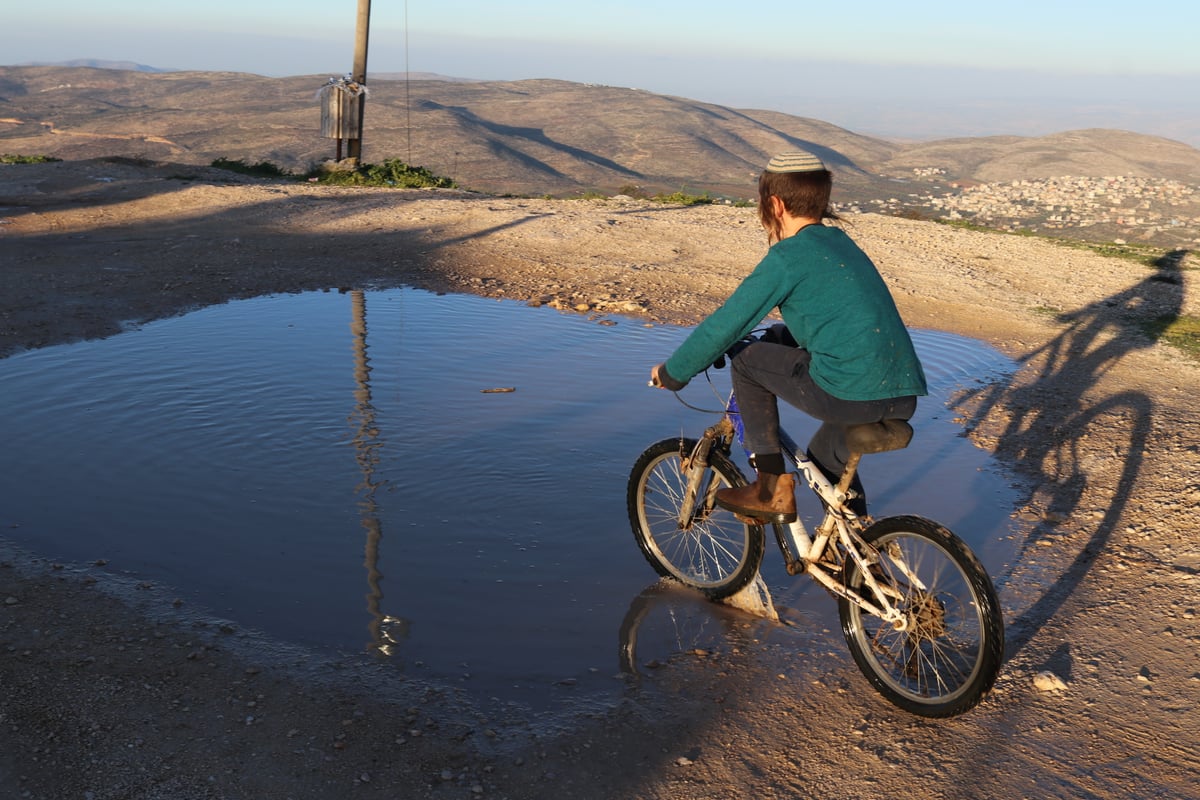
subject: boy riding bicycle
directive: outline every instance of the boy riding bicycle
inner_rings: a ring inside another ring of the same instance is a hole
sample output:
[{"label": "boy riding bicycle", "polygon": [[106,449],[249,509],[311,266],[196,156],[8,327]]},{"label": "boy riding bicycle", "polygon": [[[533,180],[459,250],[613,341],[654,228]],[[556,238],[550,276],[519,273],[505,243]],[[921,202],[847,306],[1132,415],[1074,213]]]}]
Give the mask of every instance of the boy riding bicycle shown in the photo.
[{"label": "boy riding bicycle", "polygon": [[[823,423],[808,444],[808,455],[832,481],[840,476],[850,456],[844,433],[849,425],[913,417],[918,396],[927,394],[926,378],[889,290],[870,259],[841,228],[823,225],[823,219],[838,220],[829,208],[832,174],[816,156],[799,150],[773,157],[759,179],[759,217],[768,234],[769,252],[719,309],[702,321],[667,361],[652,368],[651,383],[676,392],[754,329],[776,307],[785,322],[732,354],[732,381],[757,475],[753,484],[717,491],[715,502],[734,513],[770,522],[787,523],[796,520],[794,475],[787,473],[780,443],[778,397]],[[857,495],[849,506],[860,517],[867,514],[865,493],[857,474],[851,487]]]}]

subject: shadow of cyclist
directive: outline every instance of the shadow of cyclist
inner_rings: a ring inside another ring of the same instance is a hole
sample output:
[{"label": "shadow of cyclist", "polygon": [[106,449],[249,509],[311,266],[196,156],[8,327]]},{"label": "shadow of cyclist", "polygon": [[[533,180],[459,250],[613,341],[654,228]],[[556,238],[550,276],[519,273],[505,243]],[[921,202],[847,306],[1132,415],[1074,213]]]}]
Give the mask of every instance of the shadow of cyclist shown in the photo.
[{"label": "shadow of cyclist", "polygon": [[[1030,548],[1053,535],[1055,526],[1080,510],[1085,497],[1099,520],[1071,563],[1008,627],[1009,657],[1024,647],[1047,620],[1063,605],[1110,539],[1132,495],[1142,464],[1152,425],[1153,401],[1144,393],[1132,390],[1105,395],[1096,392],[1101,377],[1127,354],[1152,346],[1178,317],[1183,301],[1183,284],[1179,269],[1187,251],[1177,250],[1157,259],[1154,272],[1124,291],[1058,317],[1067,329],[1044,345],[1017,359],[1034,376],[1018,385],[995,385],[966,393],[963,397],[974,427],[999,407],[1008,416],[997,442],[997,455],[1016,465],[1019,472],[1031,479],[1029,505],[1041,508],[1041,519],[1020,547],[1010,571],[996,582],[1002,586],[1014,579],[1014,572],[1026,567]],[[1123,450],[1106,454],[1093,452],[1085,446],[1089,427],[1095,423],[1127,429],[1129,438]],[[1114,467],[1120,470],[1114,484],[1101,478]]]}]

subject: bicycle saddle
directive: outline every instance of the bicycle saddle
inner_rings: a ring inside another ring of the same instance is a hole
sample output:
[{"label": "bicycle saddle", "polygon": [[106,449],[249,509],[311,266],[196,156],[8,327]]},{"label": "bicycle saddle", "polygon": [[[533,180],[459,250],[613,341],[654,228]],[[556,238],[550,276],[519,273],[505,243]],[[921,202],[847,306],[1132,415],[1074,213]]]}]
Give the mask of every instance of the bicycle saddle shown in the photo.
[{"label": "bicycle saddle", "polygon": [[908,445],[913,435],[913,429],[907,421],[899,419],[887,419],[882,421],[849,426],[846,432],[847,445],[852,453],[870,454],[902,449]]}]

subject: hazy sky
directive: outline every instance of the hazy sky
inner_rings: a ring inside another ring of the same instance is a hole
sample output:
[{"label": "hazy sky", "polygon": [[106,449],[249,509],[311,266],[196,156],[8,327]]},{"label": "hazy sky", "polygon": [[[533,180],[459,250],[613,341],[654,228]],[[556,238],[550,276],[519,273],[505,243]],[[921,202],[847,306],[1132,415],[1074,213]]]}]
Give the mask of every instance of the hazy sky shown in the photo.
[{"label": "hazy sky", "polygon": [[[645,0],[592,3],[431,0],[376,0],[372,5],[368,74],[409,70],[483,79],[552,78],[639,88],[742,108],[766,108],[823,119],[865,133],[922,136],[998,133],[1033,135],[1080,127],[1111,127],[1169,136],[1200,147],[1200,51],[1193,40],[1200,27],[1200,3],[1151,0],[1136,2],[878,2],[837,3]],[[7,0],[0,27],[0,63],[51,62],[81,58],[124,60],[165,68],[242,71],[272,76],[345,74],[352,66],[357,0],[48,0],[20,4]]]}]

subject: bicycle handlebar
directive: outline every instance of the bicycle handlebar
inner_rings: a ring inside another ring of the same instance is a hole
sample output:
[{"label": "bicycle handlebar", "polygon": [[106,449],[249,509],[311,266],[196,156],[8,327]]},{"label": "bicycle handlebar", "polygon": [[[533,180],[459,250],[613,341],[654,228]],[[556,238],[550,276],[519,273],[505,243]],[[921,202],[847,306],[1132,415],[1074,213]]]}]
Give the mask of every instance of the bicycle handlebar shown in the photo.
[{"label": "bicycle handlebar", "polygon": [[[733,358],[744,348],[757,341],[763,341],[795,347],[799,346],[784,323],[778,323],[765,328],[758,329],[734,343],[713,361],[711,368],[720,370],[726,367],[729,359]],[[657,375],[653,375],[646,385],[652,388],[663,388],[662,384],[657,380]]]}]

